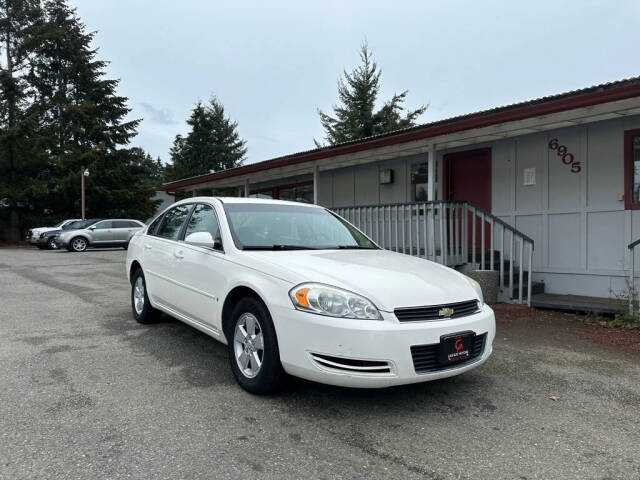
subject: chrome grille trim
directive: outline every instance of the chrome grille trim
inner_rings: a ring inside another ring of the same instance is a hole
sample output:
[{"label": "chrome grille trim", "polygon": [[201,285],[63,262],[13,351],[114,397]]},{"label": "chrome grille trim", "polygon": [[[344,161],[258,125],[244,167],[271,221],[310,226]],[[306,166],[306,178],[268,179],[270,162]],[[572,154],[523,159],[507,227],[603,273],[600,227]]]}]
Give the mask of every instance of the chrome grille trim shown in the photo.
[{"label": "chrome grille trim", "polygon": [[[457,318],[467,316],[476,313],[481,309],[477,300],[470,300],[461,302],[445,304],[416,307],[398,308],[394,310],[395,317],[401,322],[415,322],[424,321],[445,320],[451,318]],[[440,315],[440,311],[444,309],[453,309],[453,314],[449,315]]]},{"label": "chrome grille trim", "polygon": [[363,360],[341,357],[331,356],[323,354],[314,353],[310,353],[311,358],[319,365],[323,367],[338,370],[345,372],[373,374],[388,374],[392,373],[391,366],[388,362],[384,361]]}]

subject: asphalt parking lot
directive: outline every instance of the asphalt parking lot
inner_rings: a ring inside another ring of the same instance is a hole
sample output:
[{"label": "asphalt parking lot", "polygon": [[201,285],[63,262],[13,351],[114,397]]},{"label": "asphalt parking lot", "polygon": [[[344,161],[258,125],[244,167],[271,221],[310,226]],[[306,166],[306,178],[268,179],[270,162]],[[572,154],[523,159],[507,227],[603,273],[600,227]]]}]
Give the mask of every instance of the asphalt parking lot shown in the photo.
[{"label": "asphalt parking lot", "polygon": [[139,326],[131,318],[123,249],[78,253],[0,248],[0,479],[130,478],[143,479],[251,478],[386,479],[640,479],[640,356],[591,342],[579,336],[580,325],[519,320],[500,322],[493,356],[483,367],[453,379],[385,390],[350,390],[296,381],[281,395],[255,398],[236,386],[227,363],[225,347],[201,333],[168,317],[154,326]]}]

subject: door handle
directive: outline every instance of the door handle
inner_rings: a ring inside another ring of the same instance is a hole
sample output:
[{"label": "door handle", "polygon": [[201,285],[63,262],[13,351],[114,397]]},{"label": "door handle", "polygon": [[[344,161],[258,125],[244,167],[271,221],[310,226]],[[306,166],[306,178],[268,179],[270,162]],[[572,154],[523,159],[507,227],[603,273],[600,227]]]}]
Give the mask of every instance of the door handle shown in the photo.
[{"label": "door handle", "polygon": [[183,259],[184,257],[184,253],[183,255],[182,251],[174,251],[174,254],[175,258],[179,259]]},{"label": "door handle", "polygon": [[151,250],[152,248],[152,246],[148,244],[145,244],[144,247],[145,250]]}]

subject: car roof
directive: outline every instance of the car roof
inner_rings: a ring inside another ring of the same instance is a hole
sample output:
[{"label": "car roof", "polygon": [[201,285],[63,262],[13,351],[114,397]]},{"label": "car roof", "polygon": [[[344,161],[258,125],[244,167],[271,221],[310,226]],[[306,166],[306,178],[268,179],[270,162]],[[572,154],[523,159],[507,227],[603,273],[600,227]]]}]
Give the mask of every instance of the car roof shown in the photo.
[{"label": "car roof", "polygon": [[259,198],[245,197],[223,197],[202,196],[198,197],[192,197],[176,202],[176,204],[185,203],[190,203],[202,201],[210,202],[213,200],[217,200],[225,204],[262,204],[285,205],[292,205],[313,208],[324,208],[314,204],[290,201]]}]

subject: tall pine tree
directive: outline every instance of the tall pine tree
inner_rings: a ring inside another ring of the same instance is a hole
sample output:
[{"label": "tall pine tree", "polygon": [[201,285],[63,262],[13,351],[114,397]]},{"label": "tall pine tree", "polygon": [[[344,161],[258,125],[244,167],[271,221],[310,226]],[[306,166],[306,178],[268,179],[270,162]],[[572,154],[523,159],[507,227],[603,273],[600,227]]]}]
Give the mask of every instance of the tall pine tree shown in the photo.
[{"label": "tall pine tree", "polygon": [[[338,95],[340,104],[333,107],[334,117],[319,110],[318,111],[322,125],[325,131],[325,140],[331,145],[367,137],[415,125],[415,120],[426,110],[427,106],[422,106],[414,110],[409,110],[403,116],[404,104],[408,90],[399,94],[395,94],[376,111],[376,104],[380,86],[380,80],[381,72],[373,58],[371,51],[366,43],[361,46],[360,52],[361,64],[350,72],[344,71],[343,76],[338,82]],[[315,141],[316,146],[322,146],[320,142]]]},{"label": "tall pine tree", "polygon": [[187,121],[191,129],[186,136],[177,135],[170,152],[172,163],[166,167],[166,181],[171,181],[208,173],[212,170],[217,171],[235,167],[242,164],[247,150],[246,143],[239,135],[236,122],[231,121],[225,114],[224,106],[215,97],[207,104],[197,103]]},{"label": "tall pine tree", "polygon": [[[106,62],[96,58],[96,50],[90,46],[94,36],[93,32],[88,33],[73,9],[68,6],[66,0],[51,0],[44,3],[46,21],[38,36],[36,54],[29,79],[35,90],[34,106],[39,110],[42,135],[47,138],[47,151],[56,170],[50,205],[54,211],[70,214],[77,212],[76,206],[80,195],[79,176],[83,166],[93,172],[104,171],[105,164],[116,170],[129,168],[129,161],[123,158],[128,150],[115,154],[118,147],[128,144],[135,133],[140,120],[124,120],[130,110],[127,105],[127,99],[116,94],[118,80],[104,78]],[[91,200],[95,196],[98,200],[104,191],[107,175],[92,175],[87,180],[87,204],[91,215],[104,215],[103,210],[93,210],[92,205],[102,205],[109,209],[109,203]],[[106,158],[119,158],[122,163],[110,163]]]},{"label": "tall pine tree", "polygon": [[42,147],[43,141],[38,132],[38,118],[30,103],[33,89],[28,80],[29,69],[34,57],[34,38],[43,23],[43,13],[38,0],[1,0],[0,5],[0,197],[2,204],[8,206],[9,225],[7,239],[14,242],[21,238],[20,225],[22,215],[33,207],[33,203],[46,193],[47,158]]}]

